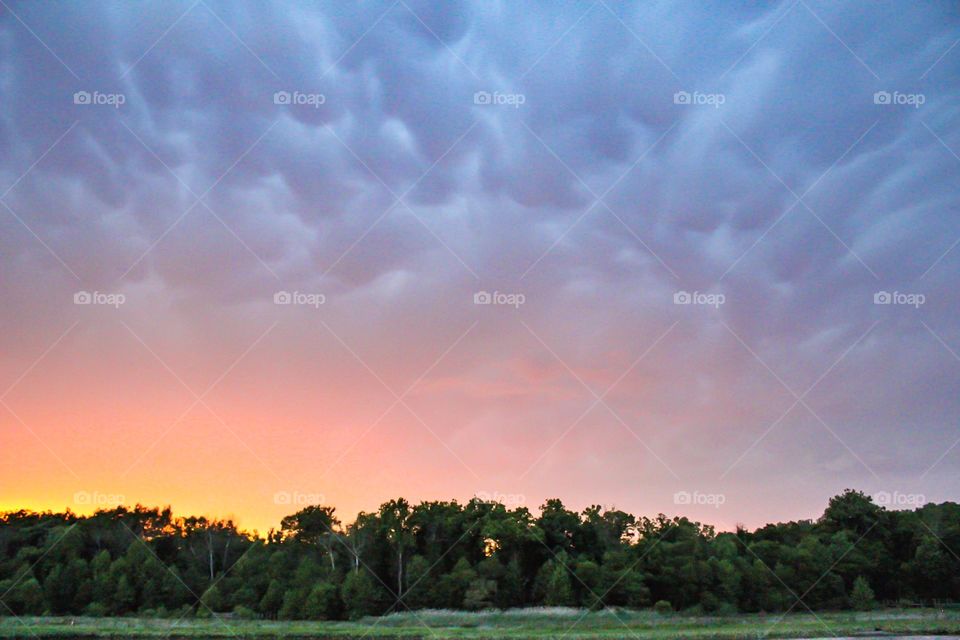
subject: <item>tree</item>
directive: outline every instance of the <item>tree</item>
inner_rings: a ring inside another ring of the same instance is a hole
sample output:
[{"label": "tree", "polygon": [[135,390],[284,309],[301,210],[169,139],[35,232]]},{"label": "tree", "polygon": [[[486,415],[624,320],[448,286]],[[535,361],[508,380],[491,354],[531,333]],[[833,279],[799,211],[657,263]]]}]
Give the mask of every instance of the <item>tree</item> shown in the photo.
[{"label": "tree", "polygon": [[379,612],[380,606],[380,594],[375,581],[367,571],[356,573],[350,573],[345,577],[342,587],[342,598],[348,614],[349,618],[355,620],[367,615],[373,615]]},{"label": "tree", "polygon": [[224,610],[224,600],[220,590],[216,584],[209,587],[201,596],[201,611],[208,612],[218,612]]},{"label": "tree", "polygon": [[954,572],[951,566],[950,558],[936,539],[931,536],[927,535],[920,542],[911,561],[906,565],[909,576],[916,592],[923,599],[947,599],[951,597],[951,583],[954,577]]},{"label": "tree", "polygon": [[548,606],[575,606],[576,602],[569,572],[563,562],[565,558],[559,556],[554,560],[549,560],[543,566],[538,577],[542,594],[543,603]]},{"label": "tree", "polygon": [[496,581],[482,578],[476,578],[469,585],[464,595],[463,602],[463,608],[470,610],[480,610],[492,608],[496,602],[497,586]]},{"label": "tree", "polygon": [[62,614],[69,611],[72,599],[72,586],[63,576],[63,569],[60,565],[56,565],[50,572],[44,580],[43,587],[45,600],[49,603],[53,613]]},{"label": "tree", "polygon": [[334,530],[340,526],[340,520],[335,517],[335,507],[315,505],[306,507],[294,514],[284,517],[281,522],[281,532],[295,540],[314,546],[323,546],[329,559],[331,570],[335,570],[335,546],[339,544],[339,534]]},{"label": "tree", "polygon": [[276,618],[283,603],[284,594],[283,587],[279,580],[272,579],[264,595],[260,601],[259,606],[261,613],[270,618]]},{"label": "tree", "polygon": [[302,609],[303,617],[316,620],[324,620],[335,619],[339,614],[339,597],[336,586],[330,583],[322,582],[313,587],[306,598]]},{"label": "tree", "polygon": [[377,534],[377,515],[363,512],[360,512],[355,521],[347,526],[346,543],[352,558],[353,572],[359,572],[362,561],[362,556],[364,549],[368,547],[375,538]]},{"label": "tree", "polygon": [[43,590],[39,582],[32,576],[23,580],[14,587],[10,600],[17,614],[26,615],[39,615],[43,612],[44,606],[44,595]]},{"label": "tree", "polygon": [[858,576],[854,582],[850,596],[850,600],[852,605],[856,610],[865,611],[873,609],[876,604],[874,597],[874,593],[868,582],[863,576]]},{"label": "tree", "polygon": [[696,608],[708,613],[783,611],[794,605],[798,593],[812,610],[866,609],[897,598],[960,601],[960,561],[948,551],[960,547],[960,504],[928,504],[913,511],[880,509],[862,492],[849,490],[831,499],[821,519],[781,523],[717,534],[712,527],[678,516],[639,517],[594,505],[577,514],[557,500],[547,500],[536,518],[526,507],[511,509],[500,503],[473,499],[464,506],[454,501],[428,501],[412,506],[401,498],[383,504],[376,513],[362,513],[342,529],[332,507],[312,506],[284,518],[280,529],[263,538],[237,530],[229,520],[174,518],[169,508],[119,507],[87,516],[65,513],[0,512],[0,597],[13,614],[180,615],[231,611],[244,616],[327,619],[381,614],[399,597],[410,608],[441,607],[473,610],[531,605],[640,608],[657,601],[656,610]]},{"label": "tree", "polygon": [[591,609],[599,609],[603,607],[602,592],[600,591],[601,573],[600,566],[595,562],[591,560],[581,560],[576,563],[574,569],[574,573],[576,577],[575,591],[579,592],[578,600],[582,606]]},{"label": "tree", "polygon": [[441,595],[443,607],[455,609],[464,607],[464,601],[467,591],[477,578],[477,573],[470,565],[466,558],[460,558],[451,570],[445,575],[441,577],[438,591]]},{"label": "tree", "polygon": [[498,581],[497,598],[497,606],[501,608],[506,608],[512,606],[520,606],[525,603],[525,581],[519,561],[515,558],[509,561],[505,567],[503,575]]},{"label": "tree", "polygon": [[559,499],[549,499],[541,507],[541,516],[537,521],[537,525],[544,533],[544,543],[554,554],[563,551],[569,552],[573,551],[573,540],[579,533],[581,522],[577,513],[567,510]]},{"label": "tree", "polygon": [[113,605],[114,613],[119,614],[135,610],[136,606],[137,595],[135,586],[129,581],[126,575],[121,575],[117,582],[116,591],[113,598]]},{"label": "tree", "polygon": [[97,553],[90,565],[93,583],[92,590],[92,600],[99,603],[104,603],[108,601],[112,595],[114,588],[110,573],[111,559],[109,551],[105,549]]},{"label": "tree", "polygon": [[230,565],[231,550],[237,558],[243,555],[243,547],[250,541],[240,534],[231,520],[210,520],[204,517],[190,517],[181,521],[182,535],[193,559],[206,570],[208,582],[213,581],[217,572],[226,570]]},{"label": "tree", "polygon": [[410,609],[421,609],[436,605],[432,588],[433,582],[429,577],[430,564],[422,555],[416,555],[411,558],[407,570],[408,586],[403,595],[403,601]]},{"label": "tree", "polygon": [[853,531],[857,537],[863,536],[875,526],[879,520],[881,508],[874,504],[871,498],[862,492],[850,489],[846,489],[843,493],[830,499],[829,504],[820,521],[824,530],[831,533],[842,530]]},{"label": "tree", "polygon": [[289,620],[296,619],[303,617],[304,605],[308,594],[305,589],[299,588],[287,590],[284,594],[283,599],[283,603],[278,614],[279,619]]},{"label": "tree", "polygon": [[404,577],[404,560],[407,549],[412,546],[414,539],[409,527],[411,512],[409,503],[404,499],[400,498],[383,504],[380,508],[379,515],[383,533],[388,543],[393,547],[396,559],[395,570],[397,588],[396,592],[397,596],[403,593]]}]

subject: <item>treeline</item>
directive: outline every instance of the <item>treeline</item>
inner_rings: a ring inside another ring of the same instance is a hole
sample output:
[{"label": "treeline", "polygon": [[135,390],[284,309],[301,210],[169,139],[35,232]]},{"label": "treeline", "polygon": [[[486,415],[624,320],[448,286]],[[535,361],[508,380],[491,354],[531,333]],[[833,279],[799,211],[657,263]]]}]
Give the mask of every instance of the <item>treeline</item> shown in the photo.
[{"label": "treeline", "polygon": [[716,533],[713,527],[679,517],[636,517],[622,511],[592,506],[578,514],[549,499],[534,516],[528,509],[481,501],[409,503],[402,499],[386,502],[376,513],[362,513],[350,524],[341,523],[332,507],[312,506],[284,518],[264,539],[240,531],[231,521],[174,517],[170,509],[115,508],[84,517],[68,513],[7,512],[0,517],[0,615],[54,614],[183,616],[228,613],[236,616],[290,619],[339,619],[424,608],[479,609],[527,606],[636,607],[721,613],[818,609],[870,608],[878,602],[960,600],[960,505],[947,503],[906,511],[885,510],[861,492],[849,490],[833,498],[819,520],[773,524],[751,531]]}]

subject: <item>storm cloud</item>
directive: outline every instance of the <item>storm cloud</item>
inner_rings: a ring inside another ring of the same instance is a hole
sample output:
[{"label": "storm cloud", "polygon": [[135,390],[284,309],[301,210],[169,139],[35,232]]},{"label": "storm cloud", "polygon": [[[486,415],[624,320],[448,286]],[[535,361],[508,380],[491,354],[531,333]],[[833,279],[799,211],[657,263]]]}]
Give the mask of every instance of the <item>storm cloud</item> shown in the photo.
[{"label": "storm cloud", "polygon": [[[677,511],[671,496],[679,490],[725,492],[724,511],[693,514],[727,524],[813,516],[825,499],[847,486],[945,499],[959,491],[960,337],[957,284],[960,192],[960,18],[953,3],[843,3],[800,0],[776,3],[450,2],[272,3],[268,2],[42,3],[4,1],[0,14],[0,304],[4,500],[61,506],[75,487],[108,489],[148,503],[184,495],[192,477],[218,490],[174,503],[262,523],[283,512],[268,500],[276,490],[320,491],[334,504],[367,509],[390,496],[446,497],[501,492],[537,500],[556,494],[575,505],[603,499],[637,511]],[[122,294],[122,306],[74,303],[79,291]],[[322,305],[275,304],[276,292],[322,294]],[[522,295],[522,304],[474,304],[477,292]],[[165,484],[156,474],[175,465],[184,475]]]}]

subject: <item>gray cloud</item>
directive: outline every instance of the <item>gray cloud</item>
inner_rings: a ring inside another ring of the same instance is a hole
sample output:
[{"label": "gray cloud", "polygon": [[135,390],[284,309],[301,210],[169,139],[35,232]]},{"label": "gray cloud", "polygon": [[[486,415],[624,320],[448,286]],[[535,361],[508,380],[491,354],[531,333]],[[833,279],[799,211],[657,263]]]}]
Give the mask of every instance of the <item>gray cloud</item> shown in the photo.
[{"label": "gray cloud", "polygon": [[[801,461],[790,473],[819,482],[826,459],[845,458],[844,483],[876,482],[847,446],[881,476],[918,477],[948,445],[957,417],[960,364],[923,324],[960,352],[955,275],[960,248],[945,254],[960,234],[957,215],[959,48],[938,60],[960,34],[960,20],[948,2],[909,9],[897,4],[780,3],[766,8],[680,4],[378,3],[290,6],[270,3],[44,4],[9,3],[36,37],[8,12],[0,13],[0,193],[38,162],[4,198],[31,231],[0,208],[1,321],[19,361],[57,334],[75,289],[141,289],[169,302],[146,321],[199,330],[212,305],[237,311],[236,322],[258,324],[274,289],[319,289],[345,302],[331,316],[397,384],[417,376],[444,345],[477,317],[468,299],[478,288],[523,291],[531,302],[518,315],[575,370],[609,384],[675,320],[679,326],[620,386],[610,402],[638,425],[671,424],[673,429],[638,427],[679,473],[716,478],[793,402],[767,366],[801,394],[877,321],[874,331],[820,382],[807,401],[839,437],[832,437],[802,406],[741,462],[743,491],[751,468]],[[509,363],[517,367],[517,389],[537,357],[558,364],[514,317],[487,313],[453,376],[473,394],[486,394]],[[561,368],[556,388],[581,398],[552,408],[491,397],[466,432],[499,422],[529,430],[544,449],[583,408],[582,387]],[[723,292],[728,303],[714,311],[672,305],[674,290]],[[873,305],[876,290],[923,292],[928,301],[920,310]],[[123,107],[73,104],[75,90],[125,94]],[[873,104],[875,91],[925,94],[923,106]],[[474,104],[477,90],[523,95],[520,107]],[[677,91],[723,94],[720,107],[674,104]],[[324,94],[323,105],[276,105],[276,91]],[[444,404],[435,416],[456,440],[463,418]],[[398,329],[404,330],[404,349],[391,350]],[[292,343],[307,329],[299,325],[284,336]],[[726,323],[756,354],[752,355],[721,323]],[[938,469],[957,469],[953,454]],[[604,466],[584,460],[582,473]],[[516,455],[517,472],[532,460]]]}]

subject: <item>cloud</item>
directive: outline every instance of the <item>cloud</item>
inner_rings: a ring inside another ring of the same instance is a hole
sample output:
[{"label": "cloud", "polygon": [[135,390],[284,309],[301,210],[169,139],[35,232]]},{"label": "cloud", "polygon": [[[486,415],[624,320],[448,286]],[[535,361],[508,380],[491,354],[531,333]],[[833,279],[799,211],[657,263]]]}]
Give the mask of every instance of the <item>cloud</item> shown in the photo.
[{"label": "cloud", "polygon": [[[618,386],[609,401],[632,422],[661,425],[647,433],[650,449],[676,453],[683,438],[705,433],[721,439],[714,457],[673,455],[678,472],[718,477],[806,389],[817,382],[808,402],[830,429],[800,407],[767,437],[789,464],[790,448],[854,460],[837,467],[854,482],[874,481],[850,451],[881,469],[905,442],[922,452],[908,467],[919,474],[949,445],[944,436],[960,405],[950,390],[960,378],[960,365],[947,349],[960,350],[960,328],[955,317],[958,220],[957,50],[946,54],[960,27],[947,5],[855,7],[816,2],[744,8],[684,4],[494,4],[465,2],[292,6],[277,3],[43,4],[12,2],[0,20],[0,194],[17,215],[0,208],[1,323],[12,339],[10,381],[61,331],[76,289],[127,291],[138,321],[193,344],[215,319],[245,328],[213,340],[227,352],[240,353],[277,311],[270,303],[274,290],[324,291],[330,300],[324,318],[397,388],[405,388],[475,319],[484,327],[458,347],[457,366],[430,373],[418,400],[435,408],[440,438],[461,424],[488,425],[493,416],[531,435],[516,459],[535,458],[586,406],[514,415],[502,408],[538,394],[538,377],[549,374],[543,398],[564,398],[556,374],[591,401],[573,373],[601,392],[674,322],[679,324]],[[272,344],[294,345],[319,331],[314,316],[287,313]],[[515,313],[469,304],[476,290],[522,291],[530,302]],[[922,310],[875,306],[877,290],[923,291],[928,301]],[[714,310],[673,305],[676,290],[723,292],[728,303]],[[924,105],[874,104],[876,91],[924,95]],[[73,103],[77,91],[125,96],[122,106]],[[705,104],[676,104],[677,92],[710,96]],[[812,441],[788,435],[792,426],[818,434]],[[508,97],[477,104],[477,91]],[[459,407],[444,400],[452,393],[469,397]],[[907,439],[905,424],[930,438]]]}]

